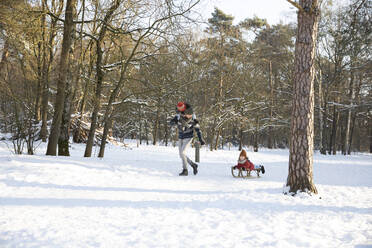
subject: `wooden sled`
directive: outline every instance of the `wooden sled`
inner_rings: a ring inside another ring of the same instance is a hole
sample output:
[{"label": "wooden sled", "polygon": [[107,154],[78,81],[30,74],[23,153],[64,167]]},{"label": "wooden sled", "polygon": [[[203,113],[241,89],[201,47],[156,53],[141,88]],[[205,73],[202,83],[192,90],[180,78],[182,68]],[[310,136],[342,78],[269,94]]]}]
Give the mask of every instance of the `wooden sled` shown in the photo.
[{"label": "wooden sled", "polygon": [[260,170],[258,169],[252,171],[255,171],[257,175],[257,177],[251,176],[251,174],[252,170],[247,169],[243,167],[244,168],[236,168],[236,166],[232,166],[231,169],[232,176],[235,178],[247,178],[245,179],[253,178],[259,178],[260,176]]}]

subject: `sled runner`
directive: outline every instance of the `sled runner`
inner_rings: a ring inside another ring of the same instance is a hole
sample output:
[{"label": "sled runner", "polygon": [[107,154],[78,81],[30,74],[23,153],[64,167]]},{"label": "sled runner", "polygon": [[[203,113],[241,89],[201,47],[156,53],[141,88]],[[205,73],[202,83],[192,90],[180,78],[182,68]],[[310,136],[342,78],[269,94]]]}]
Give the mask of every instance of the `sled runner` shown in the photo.
[{"label": "sled runner", "polygon": [[[260,169],[251,170],[247,168],[243,167],[239,168],[236,167],[238,166],[232,166],[231,169],[232,176],[235,178],[259,178],[260,176]],[[256,171],[257,177],[255,177],[251,176],[251,172],[253,171]]]}]

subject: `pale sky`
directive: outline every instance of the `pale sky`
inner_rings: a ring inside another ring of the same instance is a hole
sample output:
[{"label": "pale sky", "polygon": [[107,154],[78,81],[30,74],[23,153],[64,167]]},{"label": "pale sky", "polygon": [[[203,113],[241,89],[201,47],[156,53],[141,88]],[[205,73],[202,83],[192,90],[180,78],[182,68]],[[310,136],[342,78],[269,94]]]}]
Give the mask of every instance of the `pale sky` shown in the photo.
[{"label": "pale sky", "polygon": [[[297,17],[296,8],[291,5],[287,0],[201,0],[201,2],[197,7],[202,15],[206,22],[208,18],[211,18],[211,13],[214,12],[214,7],[218,7],[220,9],[226,14],[231,15],[235,17],[234,24],[238,24],[238,23],[246,18],[251,18],[255,15],[259,17],[267,20],[270,25],[277,24],[281,21],[286,24],[297,21]],[[346,4],[350,2],[350,0],[331,0],[332,8],[336,8]],[[328,1],[322,1],[325,3]]]},{"label": "pale sky", "polygon": [[294,22],[296,21],[296,9],[289,3],[285,0],[203,0],[200,5],[201,12],[206,20],[211,17],[211,13],[214,11],[214,7],[218,7],[220,9],[226,14],[231,15],[235,17],[234,24],[238,23],[246,18],[251,18],[255,15],[260,18],[267,19],[268,23],[271,25],[279,23],[281,21],[285,23]]}]

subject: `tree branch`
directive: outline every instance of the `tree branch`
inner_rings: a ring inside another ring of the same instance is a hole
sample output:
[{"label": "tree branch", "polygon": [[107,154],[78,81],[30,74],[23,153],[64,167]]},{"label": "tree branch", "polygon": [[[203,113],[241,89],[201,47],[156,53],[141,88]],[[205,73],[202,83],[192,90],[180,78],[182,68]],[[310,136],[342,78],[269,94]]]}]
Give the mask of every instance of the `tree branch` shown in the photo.
[{"label": "tree branch", "polygon": [[302,6],[298,4],[298,3],[291,0],[287,0],[287,2],[288,2],[298,9],[300,12],[305,11],[302,7]]}]

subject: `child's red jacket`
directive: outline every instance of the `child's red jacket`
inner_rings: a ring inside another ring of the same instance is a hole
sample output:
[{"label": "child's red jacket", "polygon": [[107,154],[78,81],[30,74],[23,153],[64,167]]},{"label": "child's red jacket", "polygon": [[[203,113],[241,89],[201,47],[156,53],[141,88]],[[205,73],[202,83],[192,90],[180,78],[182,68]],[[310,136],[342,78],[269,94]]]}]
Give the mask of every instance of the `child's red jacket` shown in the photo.
[{"label": "child's red jacket", "polygon": [[237,169],[244,168],[248,170],[248,169],[250,170],[254,170],[254,164],[247,159],[246,159],[242,161],[240,160],[239,160],[237,165],[236,166]]}]

